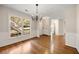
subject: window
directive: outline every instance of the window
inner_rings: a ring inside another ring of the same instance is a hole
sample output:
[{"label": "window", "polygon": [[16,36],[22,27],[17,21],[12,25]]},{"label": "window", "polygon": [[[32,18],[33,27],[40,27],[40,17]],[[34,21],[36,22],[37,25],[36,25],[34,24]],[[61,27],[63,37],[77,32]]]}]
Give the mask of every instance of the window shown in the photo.
[{"label": "window", "polygon": [[25,18],[22,19],[22,18],[14,16],[11,16],[10,19],[10,36],[13,37],[18,36],[22,34],[26,35],[24,34],[30,34],[30,23],[29,19]]},{"label": "window", "polygon": [[23,34],[26,35],[24,34],[29,34],[30,32],[30,23],[29,19],[25,18],[23,20]]}]

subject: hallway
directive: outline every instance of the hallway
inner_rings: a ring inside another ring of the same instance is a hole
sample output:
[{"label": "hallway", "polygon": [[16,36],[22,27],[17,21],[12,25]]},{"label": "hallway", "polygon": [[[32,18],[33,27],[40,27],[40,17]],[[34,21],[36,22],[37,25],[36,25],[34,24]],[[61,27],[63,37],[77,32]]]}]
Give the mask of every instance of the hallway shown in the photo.
[{"label": "hallway", "polygon": [[[20,54],[18,53],[23,54],[28,54],[26,53],[31,54],[51,54],[49,53],[56,54],[78,54],[78,51],[76,50],[77,49],[69,46],[64,45],[64,40],[62,36],[56,36],[55,39],[56,37],[55,41],[54,46],[55,44],[54,51],[53,49],[51,53],[50,50],[50,39],[49,41],[50,37],[51,36],[43,35],[41,37],[37,38],[38,37],[32,38],[29,40],[24,41],[20,42],[10,45],[4,47],[0,47],[0,53],[5,54],[5,53],[10,54]],[[57,39],[58,38],[60,39]]]}]

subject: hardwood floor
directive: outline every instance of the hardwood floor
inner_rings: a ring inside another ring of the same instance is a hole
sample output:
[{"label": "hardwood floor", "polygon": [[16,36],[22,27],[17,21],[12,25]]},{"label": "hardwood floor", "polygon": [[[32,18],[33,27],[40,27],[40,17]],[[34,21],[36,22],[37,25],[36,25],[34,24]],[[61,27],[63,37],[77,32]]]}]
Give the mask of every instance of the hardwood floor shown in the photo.
[{"label": "hardwood floor", "polygon": [[[3,54],[78,54],[78,51],[76,50],[77,49],[69,46],[67,46],[65,44],[64,37],[62,36],[54,36],[55,40],[54,38],[54,43],[52,44],[53,48],[50,52],[50,36],[42,35],[41,37],[37,38],[31,38],[31,39],[20,42],[10,45],[4,47],[0,47],[0,53]],[[53,47],[53,45],[54,45],[54,46]]]}]

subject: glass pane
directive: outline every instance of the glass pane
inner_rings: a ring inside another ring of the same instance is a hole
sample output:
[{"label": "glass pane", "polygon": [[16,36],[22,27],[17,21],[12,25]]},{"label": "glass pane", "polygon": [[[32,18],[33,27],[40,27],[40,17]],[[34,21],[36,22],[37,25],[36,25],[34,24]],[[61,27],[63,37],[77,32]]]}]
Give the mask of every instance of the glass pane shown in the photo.
[{"label": "glass pane", "polygon": [[29,34],[30,32],[30,23],[29,19],[25,18],[23,20],[23,34],[26,35],[24,34]]},{"label": "glass pane", "polygon": [[21,19],[20,18],[15,16],[11,16],[10,20],[11,20],[10,24],[11,24],[10,28],[10,32],[11,36],[12,37],[16,36],[21,35],[22,26],[21,21]]}]

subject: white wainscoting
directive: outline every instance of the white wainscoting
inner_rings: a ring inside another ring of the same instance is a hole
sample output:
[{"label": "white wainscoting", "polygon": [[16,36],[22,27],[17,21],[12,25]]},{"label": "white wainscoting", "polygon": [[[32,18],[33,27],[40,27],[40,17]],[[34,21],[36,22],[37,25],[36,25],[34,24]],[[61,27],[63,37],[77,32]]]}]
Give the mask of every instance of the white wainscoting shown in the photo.
[{"label": "white wainscoting", "polygon": [[79,34],[77,34],[76,46],[76,47],[79,53]]},{"label": "white wainscoting", "polygon": [[4,46],[15,43],[21,41],[26,40],[32,38],[32,36],[30,34],[18,36],[19,37],[10,37],[8,33],[4,32],[1,33],[0,31],[0,47]]},{"label": "white wainscoting", "polygon": [[72,47],[76,48],[76,46],[77,34],[75,33],[66,33],[65,38],[65,44]]}]

